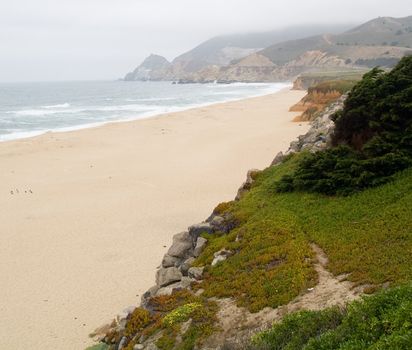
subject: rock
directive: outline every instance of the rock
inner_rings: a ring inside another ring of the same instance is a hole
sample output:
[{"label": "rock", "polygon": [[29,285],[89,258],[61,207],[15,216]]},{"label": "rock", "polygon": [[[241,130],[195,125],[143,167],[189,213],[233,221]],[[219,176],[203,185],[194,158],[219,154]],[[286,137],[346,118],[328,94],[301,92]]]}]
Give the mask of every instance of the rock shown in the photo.
[{"label": "rock", "polygon": [[200,280],[202,277],[204,269],[204,267],[191,267],[188,271],[188,276],[197,280]]},{"label": "rock", "polygon": [[179,266],[182,260],[182,259],[177,257],[166,254],[167,255],[164,255],[162,262],[162,267],[165,268],[171,267],[175,266],[175,267]]},{"label": "rock", "polygon": [[240,199],[245,192],[249,191],[254,181],[254,176],[261,171],[257,169],[252,169],[247,172],[247,176],[246,180],[238,190],[235,200],[240,200]]},{"label": "rock", "polygon": [[192,250],[192,241],[191,237],[188,232],[181,232],[183,233],[176,234],[173,238],[173,242],[172,246],[168,249],[167,255],[180,258],[184,258],[188,256],[190,253],[191,248]]},{"label": "rock", "polygon": [[295,153],[299,151],[300,149],[300,145],[299,141],[292,141],[290,144],[289,152],[290,151],[291,151]]},{"label": "rock", "polygon": [[271,164],[271,166],[274,166],[279,164],[282,163],[285,157],[283,153],[284,152],[279,152],[275,157]]},{"label": "rock", "polygon": [[161,288],[156,292],[155,296],[170,295],[172,294],[174,290],[178,290],[185,289],[189,288],[192,282],[194,282],[194,279],[187,277],[182,277],[182,280],[178,282],[169,285],[165,287]]},{"label": "rock", "polygon": [[189,257],[191,258],[186,259],[180,266],[179,268],[183,275],[186,276],[187,276],[188,271],[195,260],[195,258],[193,257]]},{"label": "rock", "polygon": [[201,222],[203,223],[196,224],[189,227],[189,233],[192,239],[193,245],[195,245],[195,243],[200,235],[204,233],[210,234],[213,233],[213,229],[210,224],[206,222]]},{"label": "rock", "polygon": [[124,349],[125,346],[127,341],[127,339],[124,335],[121,340],[118,347],[118,350],[120,350]]},{"label": "rock", "polygon": [[146,350],[159,350],[159,349],[155,344],[154,342],[151,342],[146,345]]},{"label": "rock", "polygon": [[193,321],[191,318],[185,322],[181,325],[180,332],[181,334],[185,334],[189,329]]},{"label": "rock", "polygon": [[210,225],[211,225],[213,230],[216,231],[221,231],[225,232],[225,220],[222,216],[216,215],[212,216],[212,217],[210,221]]},{"label": "rock", "polygon": [[136,344],[135,346],[134,344],[133,350],[143,350],[144,349],[144,345],[140,344]]},{"label": "rock", "polygon": [[181,280],[183,276],[179,269],[175,267],[171,267],[167,268],[162,268],[157,271],[156,278],[156,284],[160,287],[164,287],[173,283]]},{"label": "rock", "polygon": [[198,237],[197,242],[196,240],[196,245],[194,249],[193,254],[194,257],[198,257],[201,253],[205,247],[207,243],[207,239],[206,239],[202,237]]},{"label": "rock", "polygon": [[214,266],[218,263],[225,260],[230,256],[233,254],[230,250],[223,249],[215,253],[214,254],[214,258],[211,265]]},{"label": "rock", "polygon": [[159,289],[159,286],[156,285],[152,287],[142,295],[141,300],[141,305],[142,307],[146,307],[149,300],[151,298],[156,294]]}]

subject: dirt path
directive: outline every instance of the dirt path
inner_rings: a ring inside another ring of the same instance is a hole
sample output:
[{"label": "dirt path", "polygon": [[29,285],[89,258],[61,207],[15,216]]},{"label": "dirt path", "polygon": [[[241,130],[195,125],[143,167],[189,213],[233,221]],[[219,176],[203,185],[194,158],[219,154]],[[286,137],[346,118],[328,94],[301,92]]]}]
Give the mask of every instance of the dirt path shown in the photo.
[{"label": "dirt path", "polygon": [[267,329],[275,322],[279,321],[287,314],[301,310],[319,310],[336,305],[343,305],[359,297],[360,295],[359,291],[355,291],[351,282],[345,280],[348,275],[334,276],[326,269],[328,262],[328,258],[322,249],[314,243],[310,245],[316,255],[316,261],[314,267],[318,274],[319,281],[315,287],[311,288],[288,304],[274,309],[268,307],[257,313],[250,313],[247,309],[237,307],[235,301],[228,299],[218,300],[220,308],[218,315],[220,327],[223,331],[213,336],[209,339],[205,348],[216,348],[220,344],[227,344],[235,348],[250,338],[250,336],[260,330]]}]

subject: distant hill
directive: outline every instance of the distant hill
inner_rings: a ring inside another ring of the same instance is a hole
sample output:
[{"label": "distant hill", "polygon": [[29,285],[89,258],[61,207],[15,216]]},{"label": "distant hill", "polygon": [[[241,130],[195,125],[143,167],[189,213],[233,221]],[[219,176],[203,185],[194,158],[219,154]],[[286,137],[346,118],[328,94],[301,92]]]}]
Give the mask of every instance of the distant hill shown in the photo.
[{"label": "distant hill", "polygon": [[[287,40],[292,40],[325,32],[339,33],[350,28],[350,25],[316,25],[314,26],[298,26],[277,30],[265,32],[235,34],[215,37],[206,41],[189,51],[177,57],[167,66],[165,57],[155,55],[151,55],[138,67],[134,71],[127,74],[124,80],[157,80],[164,74],[163,80],[184,78],[186,76],[212,65],[223,66],[228,65],[234,60],[238,60],[263,49],[271,45]],[[163,64],[157,69],[150,63],[155,60],[158,61],[160,57]],[[168,68],[167,73],[164,67]]]},{"label": "distant hill", "polygon": [[[375,19],[355,28],[340,34],[335,35],[331,34],[325,34],[292,41],[287,41],[275,44],[266,48],[259,53],[267,57],[276,64],[281,65],[286,63],[296,58],[305,52],[311,50],[317,50],[341,57],[351,63],[356,63],[362,66],[368,66],[368,60],[372,60],[381,59],[380,65],[387,66],[394,66],[405,51],[404,48],[412,48],[412,16],[404,18],[396,19],[397,18],[384,17]],[[375,66],[374,61],[371,66]]]},{"label": "distant hill", "polygon": [[273,31],[253,33],[249,33],[220,36],[210,39],[191,50],[179,56],[173,60],[173,64],[179,66],[188,72],[193,72],[201,69],[209,65],[228,65],[233,60],[239,59],[274,44],[287,40],[292,40],[304,37],[310,35],[314,35],[325,32],[332,33],[338,33],[349,28],[349,25],[318,25],[314,26],[297,26]]},{"label": "distant hill", "polygon": [[[167,70],[172,64],[165,58],[161,56],[152,54],[146,58],[141,65],[137,67],[134,71],[129,73],[125,76],[124,80],[128,81],[141,80],[161,80],[165,75]],[[155,78],[158,77],[158,79]]]},{"label": "distant hill", "polygon": [[[265,82],[290,80],[302,73],[321,71],[346,71],[351,70],[360,71],[377,66],[392,68],[403,56],[412,54],[412,16],[402,18],[380,17],[351,29],[343,26],[297,27],[272,32],[230,35],[213,38],[174,59],[169,65],[165,63],[158,69],[147,70],[143,65],[137,68],[133,73],[126,76],[126,80],[178,80],[185,83],[198,82]],[[137,72],[145,72],[142,78]]]}]

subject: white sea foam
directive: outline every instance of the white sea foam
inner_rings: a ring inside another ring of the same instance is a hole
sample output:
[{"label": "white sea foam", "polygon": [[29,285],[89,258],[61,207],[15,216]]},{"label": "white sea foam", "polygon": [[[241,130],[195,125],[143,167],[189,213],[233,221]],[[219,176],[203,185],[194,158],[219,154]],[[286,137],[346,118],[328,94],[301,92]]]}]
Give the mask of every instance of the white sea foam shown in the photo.
[{"label": "white sea foam", "polygon": [[[0,130],[0,141],[5,141],[36,136],[49,132],[63,132],[100,126],[109,123],[143,119],[164,114],[176,112],[223,102],[233,101],[277,92],[292,85],[285,83],[270,84],[262,83],[236,83],[232,84],[219,84],[197,85],[185,90],[176,90],[175,86],[170,85],[170,92],[174,96],[166,97],[132,97],[123,98],[104,96],[88,100],[80,99],[72,103],[50,104],[39,107],[23,106],[19,109],[0,112],[0,123],[7,124],[7,129]],[[154,96],[157,90],[150,91]],[[99,101],[108,101],[99,105]],[[180,92],[176,98],[176,91]],[[66,101],[70,101],[70,95]],[[145,94],[149,93],[145,89]],[[165,85],[164,89],[169,87]]]},{"label": "white sea foam", "polygon": [[64,104],[49,105],[43,106],[41,107],[47,109],[58,108],[66,108],[70,107],[70,104],[68,103],[62,103]]}]

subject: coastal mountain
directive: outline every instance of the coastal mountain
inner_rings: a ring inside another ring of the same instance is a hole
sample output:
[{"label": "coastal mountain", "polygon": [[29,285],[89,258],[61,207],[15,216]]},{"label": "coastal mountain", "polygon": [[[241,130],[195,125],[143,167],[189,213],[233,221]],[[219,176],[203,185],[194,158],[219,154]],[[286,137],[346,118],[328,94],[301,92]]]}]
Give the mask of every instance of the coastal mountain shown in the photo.
[{"label": "coastal mountain", "polygon": [[166,78],[168,69],[171,65],[169,61],[165,58],[161,56],[152,54],[146,58],[134,71],[129,73],[125,76],[124,80],[128,81],[141,80],[139,81],[152,80],[161,80]]},{"label": "coastal mountain", "polygon": [[[236,34],[219,36],[209,39],[187,52],[177,57],[169,64],[165,58],[160,59],[161,56],[151,54],[140,66],[138,66],[134,71],[129,73],[125,76],[125,80],[176,80],[185,78],[204,69],[208,72],[215,67],[219,67],[229,65],[232,61],[241,59],[274,44],[287,40],[292,40],[301,38],[307,35],[314,35],[325,32],[338,33],[349,28],[349,25],[317,25],[313,26],[297,26],[273,31]],[[160,63],[158,67],[154,67],[153,62]]]},{"label": "coastal mountain", "polygon": [[213,81],[226,82],[267,82],[283,80],[289,80],[304,72],[317,71],[346,71],[370,68],[378,65],[384,67],[392,67],[404,56],[412,53],[412,16],[403,18],[384,17],[375,19],[340,34],[331,34],[333,30],[320,32],[321,27],[305,31],[296,29],[292,30],[254,34],[235,35],[214,38],[173,60],[169,66],[163,66],[147,75],[142,79],[137,75],[127,75],[125,80],[179,80],[183,82],[209,82]]}]

